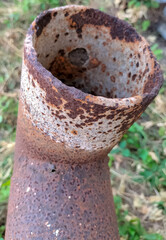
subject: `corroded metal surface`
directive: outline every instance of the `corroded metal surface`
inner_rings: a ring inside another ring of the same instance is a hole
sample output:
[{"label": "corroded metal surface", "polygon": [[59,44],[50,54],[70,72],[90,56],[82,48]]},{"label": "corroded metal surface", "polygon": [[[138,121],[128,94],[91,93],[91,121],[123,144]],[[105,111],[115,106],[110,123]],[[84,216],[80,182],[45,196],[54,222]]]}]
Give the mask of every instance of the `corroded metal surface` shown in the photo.
[{"label": "corroded metal surface", "polygon": [[127,23],[96,10],[81,6],[68,6],[45,11],[32,23],[25,40],[21,82],[14,169],[11,186],[6,235],[6,240],[15,240],[32,239],[36,240],[55,239],[62,240],[73,239],[100,239],[119,240],[110,182],[107,155],[114,145],[118,143],[124,133],[138,118],[157,94],[162,84],[163,78],[159,65],[153,55],[147,42]]}]

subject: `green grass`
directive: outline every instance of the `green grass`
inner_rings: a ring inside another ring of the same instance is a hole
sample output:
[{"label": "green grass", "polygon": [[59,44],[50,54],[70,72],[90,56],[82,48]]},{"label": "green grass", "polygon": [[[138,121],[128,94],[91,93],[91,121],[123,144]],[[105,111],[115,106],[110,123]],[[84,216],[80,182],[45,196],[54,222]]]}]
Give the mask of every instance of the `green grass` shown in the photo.
[{"label": "green grass", "polygon": [[[151,188],[155,188],[159,191],[160,188],[166,188],[166,157],[164,156],[164,152],[163,152],[166,146],[166,142],[165,140],[163,141],[161,146],[152,146],[148,142],[148,136],[143,127],[137,123],[134,123],[123,137],[119,145],[114,148],[109,155],[110,159],[109,164],[110,167],[112,165],[112,161],[114,161],[114,155],[116,154],[120,154],[125,157],[132,158],[135,162],[137,167],[137,163],[141,164],[141,168],[139,172],[140,176],[142,176],[142,178],[135,178],[134,180],[141,183],[145,181],[149,184]],[[161,137],[165,138],[165,128],[159,128],[158,132],[158,136],[155,136],[156,138],[157,139]],[[154,150],[153,154],[152,155],[152,150]]]},{"label": "green grass", "polygon": [[132,220],[127,220],[126,217],[128,215],[128,211],[124,211],[123,209],[122,202],[122,198],[121,200],[120,196],[114,196],[114,201],[116,209],[116,214],[118,218],[119,233],[121,237],[124,237],[124,239],[131,240],[163,240],[163,238],[160,234],[152,233],[147,233],[147,232],[143,226],[141,224],[140,219],[136,218],[130,219]]},{"label": "green grass", "polygon": [[[109,166],[112,168],[116,160],[116,156],[120,155],[124,157],[124,161],[128,161],[126,159],[133,159],[133,168],[132,170],[133,174],[131,177],[131,170],[130,172],[130,176],[132,180],[138,183],[142,184],[146,183],[148,188],[153,192],[154,189],[159,192],[163,189],[166,189],[166,159],[163,152],[165,147],[163,144],[159,147],[154,145],[154,160],[153,158],[153,154],[150,154],[151,152],[148,136],[148,134],[144,131],[144,127],[137,123],[134,123],[123,137],[119,145],[114,148],[109,155]],[[116,213],[118,217],[118,222],[119,226],[120,236],[128,240],[133,240],[142,239],[146,240],[150,239],[159,240],[164,238],[160,234],[154,233],[148,233],[142,225],[140,219],[136,218],[132,218],[130,221],[126,220],[126,216],[128,216],[128,211],[124,211],[122,205],[122,200],[119,196],[115,196],[114,200],[116,208]],[[162,202],[155,202],[152,204],[156,204],[158,208],[162,210],[163,215],[166,215],[166,206],[165,202],[161,201]],[[156,138],[165,137],[165,128],[158,128],[158,135],[160,136],[155,136]],[[135,178],[134,172],[137,173]],[[137,169],[138,166],[142,166],[140,167]]]},{"label": "green grass", "polygon": [[10,188],[10,177],[9,179],[5,179],[4,183],[1,185],[0,194],[0,203],[2,203],[6,202],[9,196]]},{"label": "green grass", "polygon": [[159,3],[157,1],[153,0],[129,0],[128,2],[128,6],[131,7],[135,6],[136,7],[141,7],[139,6],[144,5],[149,8],[158,8],[159,7]]}]

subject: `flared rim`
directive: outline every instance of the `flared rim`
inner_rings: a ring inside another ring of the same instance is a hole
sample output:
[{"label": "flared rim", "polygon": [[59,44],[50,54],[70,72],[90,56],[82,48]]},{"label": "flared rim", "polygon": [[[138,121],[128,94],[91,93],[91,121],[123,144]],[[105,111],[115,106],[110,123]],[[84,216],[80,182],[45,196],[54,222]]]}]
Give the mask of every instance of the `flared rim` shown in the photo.
[{"label": "flared rim", "polygon": [[[145,39],[136,33],[139,37],[143,43],[143,44],[147,46],[150,57],[153,62],[153,68],[144,87],[143,94],[125,98],[109,98],[101,96],[95,96],[91,94],[83,92],[79,89],[72,86],[69,86],[63,83],[50,72],[45,68],[42,65],[37,58],[37,54],[33,45],[33,35],[36,33],[37,29],[36,25],[39,20],[49,15],[52,16],[56,12],[66,9],[74,8],[80,10],[92,9],[88,7],[73,5],[68,6],[55,8],[47,10],[43,12],[34,20],[29,29],[27,33],[24,45],[24,61],[30,72],[34,77],[34,78],[38,79],[38,83],[44,87],[45,91],[49,91],[49,86],[54,87],[54,91],[58,92],[62,95],[71,95],[69,96],[75,99],[79,99],[82,102],[88,102],[97,105],[101,105],[110,107],[111,109],[124,108],[129,108],[133,106],[142,104],[147,106],[155,97],[158,93],[162,85],[163,81],[163,75],[159,64],[153,54],[148,44]],[[127,28],[133,29],[129,24],[117,18],[104,13],[106,15],[127,26]],[[99,11],[98,9],[94,11]]]}]

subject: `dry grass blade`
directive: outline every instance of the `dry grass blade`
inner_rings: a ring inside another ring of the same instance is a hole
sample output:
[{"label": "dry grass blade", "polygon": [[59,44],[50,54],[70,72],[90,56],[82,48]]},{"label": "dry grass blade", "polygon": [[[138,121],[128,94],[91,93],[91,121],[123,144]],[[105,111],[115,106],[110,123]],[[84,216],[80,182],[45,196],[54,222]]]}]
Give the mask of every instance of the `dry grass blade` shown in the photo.
[{"label": "dry grass blade", "polygon": [[19,98],[19,89],[18,91],[10,92],[4,92],[0,90],[0,96],[4,96],[17,99]]},{"label": "dry grass blade", "polygon": [[16,47],[13,43],[11,39],[10,40],[8,39],[1,39],[0,42],[0,44],[5,45],[11,49],[17,56],[21,57],[22,55],[22,48],[21,50]]}]

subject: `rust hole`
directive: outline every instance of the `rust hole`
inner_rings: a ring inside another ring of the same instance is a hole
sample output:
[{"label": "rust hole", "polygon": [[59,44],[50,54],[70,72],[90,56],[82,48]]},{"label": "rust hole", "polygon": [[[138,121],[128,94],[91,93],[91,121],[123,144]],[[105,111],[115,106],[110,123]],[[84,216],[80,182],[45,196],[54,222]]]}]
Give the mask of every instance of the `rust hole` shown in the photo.
[{"label": "rust hole", "polygon": [[89,58],[88,54],[86,50],[87,49],[81,48],[77,48],[75,49],[70,52],[69,52],[68,56],[69,60],[72,64],[80,67],[80,66],[84,65]]}]

